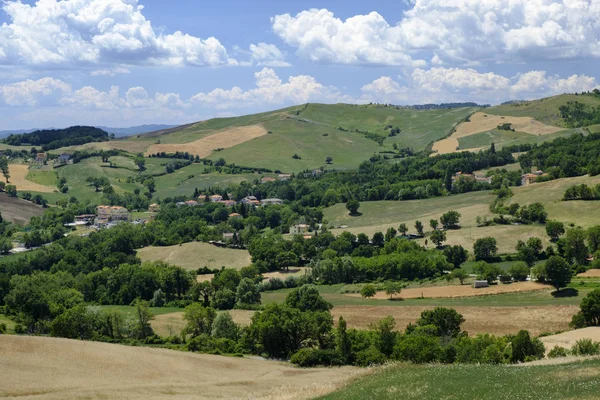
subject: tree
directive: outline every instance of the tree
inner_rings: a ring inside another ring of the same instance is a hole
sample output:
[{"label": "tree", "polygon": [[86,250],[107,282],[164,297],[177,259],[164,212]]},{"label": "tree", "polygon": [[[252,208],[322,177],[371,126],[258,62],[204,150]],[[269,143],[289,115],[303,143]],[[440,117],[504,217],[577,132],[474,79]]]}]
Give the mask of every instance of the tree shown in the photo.
[{"label": "tree", "polygon": [[582,315],[584,316],[585,325],[590,326],[600,326],[600,289],[595,289],[586,295],[586,296],[582,301],[580,306]]},{"label": "tree", "polygon": [[550,237],[551,241],[556,242],[559,238],[559,237],[565,233],[564,223],[557,221],[551,220],[546,222],[546,232],[549,237]]},{"label": "tree", "polygon": [[217,314],[217,315],[212,324],[211,335],[216,338],[223,338],[236,341],[239,337],[240,329],[239,325],[234,322],[229,312],[221,312]]},{"label": "tree", "polygon": [[360,292],[361,296],[366,298],[370,298],[374,296],[375,296],[376,292],[377,292],[376,287],[372,284],[367,284],[363,286]]},{"label": "tree", "polygon": [[325,161],[327,164],[331,164],[333,162],[333,158],[331,156],[327,156],[325,159]]},{"label": "tree", "polygon": [[444,184],[445,188],[449,193],[452,189],[452,179],[453,175],[452,170],[448,167],[445,172],[444,179]]},{"label": "tree", "polygon": [[473,268],[474,272],[478,274],[478,278],[485,280],[490,284],[496,281],[498,277],[504,274],[504,270],[500,268],[500,267],[496,265],[490,264],[484,261],[479,261],[481,262],[476,263]]},{"label": "tree", "polygon": [[301,311],[328,311],[334,306],[323,298],[316,287],[312,285],[304,285],[294,289],[286,296],[285,303],[288,307],[299,309]]},{"label": "tree", "polygon": [[404,223],[403,223],[399,225],[398,232],[400,232],[402,236],[405,236],[408,231],[408,228],[406,224]]},{"label": "tree", "polygon": [[476,260],[491,260],[497,256],[497,243],[495,238],[489,237],[477,239],[474,245],[474,254]]},{"label": "tree", "polygon": [[423,235],[424,237],[424,229],[423,225],[421,221],[417,220],[414,226],[416,230],[418,235],[422,237]]},{"label": "tree", "polygon": [[426,326],[431,325],[435,327],[436,331],[436,336],[441,337],[446,337],[455,338],[461,333],[461,324],[465,321],[462,315],[457,312],[454,309],[441,307],[433,308],[435,309],[423,311],[420,318],[416,323],[417,326]]},{"label": "tree", "polygon": [[[12,244],[9,238],[0,238],[0,255],[7,255],[12,249]],[[0,224],[1,222],[1,217],[0,219]]]},{"label": "tree", "polygon": [[386,294],[390,296],[390,300],[392,300],[394,295],[396,295],[400,293],[402,288],[402,284],[399,283],[399,282],[389,281],[385,283],[385,288]]},{"label": "tree", "polygon": [[508,270],[508,272],[512,278],[516,281],[525,281],[530,272],[530,267],[524,262],[520,262],[513,264]]},{"label": "tree", "polygon": [[11,197],[17,197],[17,187],[14,185],[6,185],[5,187],[5,191],[8,196]]},{"label": "tree", "polygon": [[448,212],[442,215],[440,219],[440,221],[442,225],[445,229],[456,229],[460,227],[458,226],[461,215],[459,212],[455,211],[448,211]]},{"label": "tree", "polygon": [[347,332],[347,326],[346,322],[343,317],[339,316],[338,325],[336,335],[336,350],[346,364],[351,361],[352,351],[352,343],[350,338]]},{"label": "tree", "polygon": [[578,265],[584,265],[587,261],[588,253],[588,249],[585,243],[586,236],[585,231],[580,227],[576,227],[578,228],[569,229],[565,237],[565,258],[570,261],[574,260]]},{"label": "tree", "polygon": [[394,318],[391,316],[387,316],[381,320],[376,323],[371,325],[370,328],[375,332],[376,340],[376,347],[380,352],[388,357],[392,354],[396,340],[397,333],[394,329],[396,324]]},{"label": "tree", "polygon": [[4,176],[7,184],[8,183],[9,183],[10,174],[9,173],[9,166],[8,161],[6,157],[0,157],[0,170]]},{"label": "tree", "polygon": [[531,268],[540,257],[540,254],[543,249],[543,245],[541,239],[534,237],[530,237],[526,243],[520,240],[517,242],[516,248],[518,255],[517,254],[518,259],[526,263]]},{"label": "tree", "polygon": [[350,214],[351,215],[356,215],[358,214],[358,210],[360,206],[360,203],[355,199],[351,199],[346,203],[346,207]]},{"label": "tree", "polygon": [[438,247],[441,247],[442,243],[447,239],[445,231],[435,230],[431,233],[430,237],[431,241]]},{"label": "tree", "polygon": [[529,332],[525,330],[521,330],[512,338],[511,343],[512,352],[510,361],[513,363],[523,362],[530,358],[534,358],[538,359],[544,357],[545,348],[542,342],[538,338],[531,339]]},{"label": "tree", "polygon": [[136,314],[136,318],[135,325],[133,331],[135,336],[139,339],[143,339],[150,336],[154,333],[150,323],[154,316],[149,307],[149,303],[138,298],[135,300],[134,305]]},{"label": "tree", "polygon": [[449,246],[445,248],[443,252],[448,262],[452,263],[455,268],[459,268],[461,264],[467,261],[468,255],[468,251],[458,244],[454,246]]},{"label": "tree", "polygon": [[545,264],[546,274],[548,279],[553,286],[559,291],[561,287],[565,287],[570,283],[572,276],[572,272],[570,267],[567,261],[561,257],[557,256],[552,256],[547,260]]},{"label": "tree", "polygon": [[438,224],[439,226],[438,220],[434,219],[431,219],[429,222],[430,226],[432,229],[433,230],[437,230]]},{"label": "tree", "polygon": [[191,335],[193,338],[204,334],[210,335],[211,333],[213,323],[216,317],[216,311],[210,307],[205,307],[198,303],[192,303],[184,309],[184,319],[187,323],[186,326],[182,331],[182,335]]},{"label": "tree", "polygon": [[465,280],[469,277],[469,275],[465,269],[461,268],[457,268],[451,272],[451,277],[455,279],[458,279],[461,285],[463,285]]},{"label": "tree", "polygon": [[372,242],[373,246],[378,247],[382,247],[384,246],[385,238],[382,232],[375,232],[372,238]]},{"label": "tree", "polygon": [[591,253],[595,253],[599,248],[600,250],[600,226],[596,226],[589,228],[586,233],[587,235],[588,248]]},{"label": "tree", "polygon": [[236,297],[237,301],[236,303],[238,308],[248,308],[248,306],[253,306],[261,303],[261,295],[259,291],[258,285],[255,284],[253,280],[248,278],[245,278],[241,280],[237,289]]},{"label": "tree", "polygon": [[395,237],[396,237],[397,233],[396,229],[392,227],[389,227],[386,232],[385,237],[385,241],[389,242],[391,240]]}]

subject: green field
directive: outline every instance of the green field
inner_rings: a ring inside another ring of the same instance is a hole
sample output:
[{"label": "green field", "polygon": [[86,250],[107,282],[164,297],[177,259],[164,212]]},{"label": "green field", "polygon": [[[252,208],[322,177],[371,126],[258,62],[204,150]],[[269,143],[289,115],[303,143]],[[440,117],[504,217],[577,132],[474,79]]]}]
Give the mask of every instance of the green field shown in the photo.
[{"label": "green field", "polygon": [[501,147],[528,144],[539,144],[545,142],[551,141],[557,138],[568,137],[576,133],[587,133],[582,129],[571,129],[545,135],[535,135],[519,132],[495,130],[479,133],[473,135],[462,137],[458,139],[460,149],[467,149],[487,147],[494,143],[497,149],[503,148]]},{"label": "green field", "polygon": [[186,243],[187,244],[163,247],[148,247],[138,250],[137,255],[144,261],[163,261],[173,265],[179,266],[188,270],[196,270],[203,267],[207,267],[211,269],[218,269],[223,267],[240,269],[249,265],[251,261],[248,251],[244,250],[229,249],[217,247],[207,243],[196,242]]},{"label": "green field", "polygon": [[47,186],[52,187],[56,186],[58,178],[57,172],[48,170],[41,170],[38,168],[30,168],[30,169],[26,176],[27,180],[38,184]]},{"label": "green field", "polygon": [[509,399],[513,400],[536,399],[556,400],[561,399],[596,399],[600,390],[600,359],[595,359],[559,365],[550,362],[546,365],[518,366],[496,365],[425,365],[397,364],[375,370],[373,374],[358,379],[344,388],[321,398],[325,400],[380,399],[413,399],[417,400],[454,399],[486,400],[491,399]]}]

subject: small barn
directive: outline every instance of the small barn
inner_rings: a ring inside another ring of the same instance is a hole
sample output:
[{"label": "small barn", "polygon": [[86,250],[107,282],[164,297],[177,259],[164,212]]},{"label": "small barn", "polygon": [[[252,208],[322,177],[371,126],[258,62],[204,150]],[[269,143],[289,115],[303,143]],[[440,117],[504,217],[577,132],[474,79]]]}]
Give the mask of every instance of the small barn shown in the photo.
[{"label": "small barn", "polygon": [[473,288],[485,288],[489,287],[489,283],[485,280],[475,280],[473,283]]}]

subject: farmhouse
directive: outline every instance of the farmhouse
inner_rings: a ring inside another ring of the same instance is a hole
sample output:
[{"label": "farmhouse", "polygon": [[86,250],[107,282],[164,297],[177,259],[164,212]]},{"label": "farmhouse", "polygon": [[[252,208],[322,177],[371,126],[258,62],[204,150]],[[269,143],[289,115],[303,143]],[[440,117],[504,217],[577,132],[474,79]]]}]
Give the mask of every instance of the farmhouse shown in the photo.
[{"label": "farmhouse", "polygon": [[75,224],[78,225],[90,223],[94,221],[96,217],[96,215],[94,214],[85,214],[81,215],[75,216],[74,221],[75,219]]},{"label": "farmhouse", "polygon": [[223,200],[223,197],[221,195],[215,194],[210,196],[210,201],[213,202],[219,202]]},{"label": "farmhouse", "polygon": [[538,170],[532,173],[523,174],[522,176],[521,185],[524,186],[531,184],[536,183],[539,177],[549,176],[548,175],[548,174]]},{"label": "farmhouse", "polygon": [[129,213],[127,209],[123,207],[119,206],[111,206],[101,205],[97,207],[97,218],[96,222],[101,223],[106,223],[110,221],[125,221],[129,220]]},{"label": "farmhouse", "polygon": [[268,198],[270,199],[265,199],[261,200],[261,204],[262,206],[275,205],[283,205],[284,201],[280,199],[276,198]]},{"label": "farmhouse", "polygon": [[58,158],[58,162],[64,164],[68,163],[68,162],[70,159],[70,154],[66,153],[61,153]]},{"label": "farmhouse", "polygon": [[223,204],[228,207],[232,207],[232,206],[236,205],[236,201],[232,200],[222,200],[218,202],[222,204]]},{"label": "farmhouse", "polygon": [[208,196],[203,194],[202,194],[198,196],[197,199],[198,202],[203,202],[207,201]]},{"label": "farmhouse", "polygon": [[301,234],[302,235],[308,232],[310,227],[309,225],[305,224],[298,224],[290,227],[290,234],[295,235]]},{"label": "farmhouse", "polygon": [[291,174],[279,174],[278,177],[280,181],[286,181],[290,179],[291,179]]},{"label": "farmhouse", "polygon": [[243,204],[247,205],[260,206],[261,204],[259,200],[254,196],[247,196],[241,200],[240,203]]},{"label": "farmhouse", "polygon": [[189,200],[184,202],[186,206],[188,206],[193,207],[198,205],[198,202],[194,200]]},{"label": "farmhouse", "polygon": [[149,212],[156,212],[160,211],[160,205],[154,203],[150,205],[148,209]]},{"label": "farmhouse", "polygon": [[45,153],[37,153],[35,162],[38,163],[43,164],[47,159],[47,154]]}]

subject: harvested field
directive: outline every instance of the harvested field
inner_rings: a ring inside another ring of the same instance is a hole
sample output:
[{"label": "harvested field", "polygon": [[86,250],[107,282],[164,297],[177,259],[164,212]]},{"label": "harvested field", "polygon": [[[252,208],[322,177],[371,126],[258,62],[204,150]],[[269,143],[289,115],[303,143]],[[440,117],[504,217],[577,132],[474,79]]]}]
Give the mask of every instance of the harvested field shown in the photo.
[{"label": "harvested field", "polygon": [[10,183],[16,185],[18,192],[29,191],[46,193],[50,193],[54,192],[56,188],[49,186],[41,185],[30,181],[26,179],[26,177],[29,171],[29,166],[22,164],[9,164]]},{"label": "harvested field", "polygon": [[195,242],[186,243],[186,244],[162,247],[148,247],[138,250],[138,255],[142,261],[163,261],[173,265],[179,266],[188,270],[195,270],[199,268],[206,267],[213,269],[224,267],[240,269],[251,264],[251,258],[249,254],[246,250],[241,250],[222,248],[207,243]]},{"label": "harvested field", "polygon": [[[466,319],[462,328],[471,334],[486,333],[498,335],[514,334],[523,329],[527,329],[534,335],[538,335],[543,332],[554,332],[568,329],[568,325],[573,315],[579,311],[579,307],[571,305],[561,306],[537,306],[515,307],[478,307],[452,306]],[[420,316],[422,311],[435,308],[432,306],[341,306],[332,308],[332,313],[336,322],[341,315],[347,322],[349,327],[358,328],[366,328],[371,324],[389,315],[395,317],[397,329],[402,330],[410,323],[414,323]]]},{"label": "harvested field", "polygon": [[36,398],[41,400],[60,399],[230,399],[305,399],[325,394],[337,389],[358,375],[370,371],[350,367],[301,369],[279,362],[217,356],[141,347],[130,347],[112,344],[40,337],[10,336],[0,336],[0,353],[2,357],[0,364],[0,397]]},{"label": "harvested field", "polygon": [[34,204],[28,201],[23,200],[19,198],[13,198],[8,196],[4,193],[0,193],[0,212],[5,220],[15,223],[22,224],[27,224],[33,216],[39,216],[44,213],[44,209],[40,206]]},{"label": "harvested field", "polygon": [[[411,288],[403,289],[400,294],[394,297],[401,299],[432,298],[455,298],[481,296],[509,293],[524,292],[540,290],[551,290],[551,286],[535,282],[518,282],[520,283],[492,285],[486,288],[474,288],[470,285],[461,285],[443,286],[416,288]],[[374,297],[374,299],[389,299],[390,296],[383,291],[379,291]],[[348,296],[360,297],[360,294],[348,294]]]},{"label": "harvested field", "polygon": [[589,339],[600,342],[600,327],[588,327],[586,328],[580,329],[540,338],[546,347],[546,351],[550,351],[553,347],[558,346],[569,349],[580,339]]},{"label": "harvested field", "polygon": [[[457,151],[459,144],[457,139],[475,134],[492,130],[497,128],[497,126],[506,123],[510,123],[512,129],[518,132],[527,133],[533,135],[545,135],[558,132],[565,129],[545,124],[529,117],[516,117],[495,115],[487,114],[483,112],[477,112],[471,116],[469,122],[464,122],[458,125],[454,133],[448,138],[440,140],[433,145],[432,149],[439,154],[445,154]],[[473,151],[478,149],[469,149]]]},{"label": "harvested field", "polygon": [[146,154],[153,154],[161,152],[172,153],[179,151],[185,151],[201,157],[207,157],[216,149],[223,149],[232,147],[262,136],[267,135],[267,130],[261,125],[249,125],[251,126],[236,127],[217,132],[192,142],[183,144],[153,144],[146,150]]},{"label": "harvested field", "polygon": [[600,278],[600,269],[591,269],[583,273],[577,274],[578,277],[593,278]]}]

